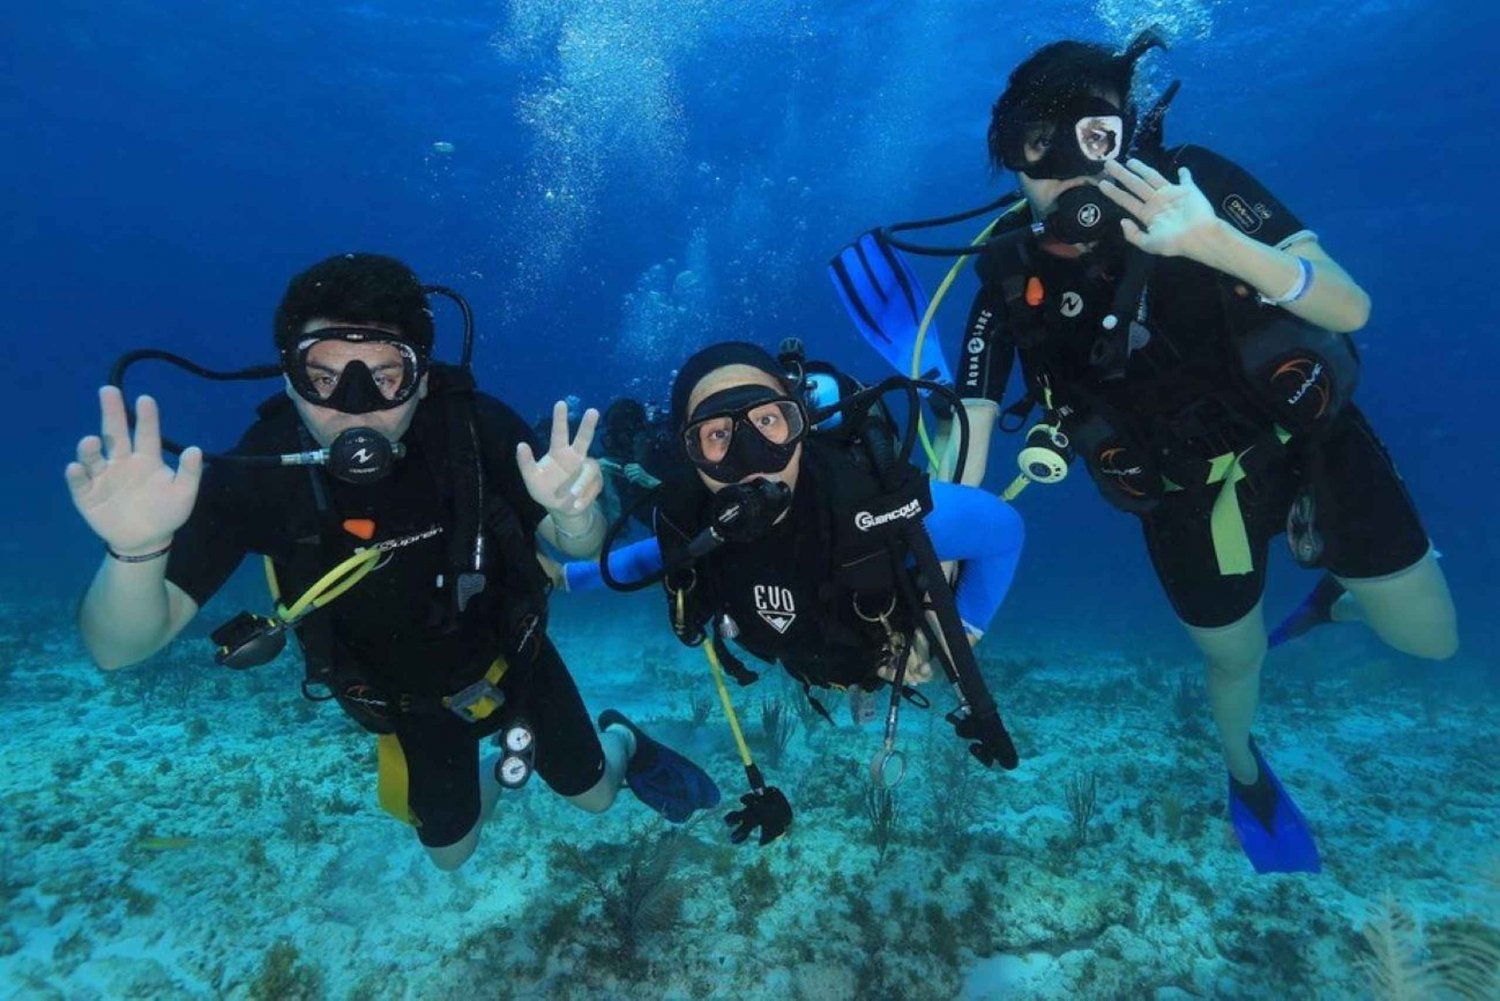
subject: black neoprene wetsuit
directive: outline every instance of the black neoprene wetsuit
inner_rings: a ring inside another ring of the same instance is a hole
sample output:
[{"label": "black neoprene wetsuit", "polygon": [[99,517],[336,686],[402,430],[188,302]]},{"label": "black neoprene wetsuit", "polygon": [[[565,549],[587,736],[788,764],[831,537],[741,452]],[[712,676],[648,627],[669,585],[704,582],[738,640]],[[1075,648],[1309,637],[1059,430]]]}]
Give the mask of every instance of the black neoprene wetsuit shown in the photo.
[{"label": "black neoprene wetsuit", "polygon": [[[447,449],[442,410],[431,398],[420,404],[404,440],[409,452],[382,481],[354,486],[302,468],[251,468],[220,462],[207,466],[193,514],[175,536],[166,575],[202,608],[249,553],[271,556],[287,603],[313,581],[300,578],[330,569],[361,546],[396,539],[413,540],[389,551],[379,568],[314,615],[322,635],[329,636],[336,665],[383,694],[438,697],[454,693],[482,676],[503,648],[502,587],[491,586],[453,618],[448,551],[455,516],[440,471]],[[424,845],[452,845],[470,829],[479,816],[478,741],[513,719],[523,718],[536,734],[536,771],[555,791],[571,797],[590,789],[603,774],[604,760],[596,732],[565,664],[544,635],[531,657],[508,656],[511,667],[500,683],[506,707],[482,722],[472,724],[447,711],[373,717],[342,696],[339,701],[366,729],[398,735],[409,773],[409,806]],[[484,463],[486,492],[517,515],[528,543],[546,511],[528,495],[513,457],[517,442],[532,440],[525,423],[499,400],[475,394],[475,427],[487,455],[506,459]],[[294,408],[278,406],[245,434],[235,451],[253,454],[294,452],[308,447]],[[367,541],[342,528],[350,520],[372,520],[375,535]],[[326,498],[326,510],[319,512],[316,489]]]},{"label": "black neoprene wetsuit", "polygon": [[[959,393],[1000,402],[1015,359],[1019,356],[1026,390],[1039,402],[1047,385],[1060,402],[1088,412],[1090,405],[1106,407],[1154,452],[1204,462],[1262,441],[1273,423],[1237,381],[1229,338],[1233,323],[1260,310],[1250,289],[1238,288],[1214,270],[1184,258],[1158,258],[1133,315],[1147,339],[1135,344],[1122,379],[1101,379],[1091,354],[1123,272],[1123,247],[1107,244],[1078,258],[1056,257],[1031,242],[1020,252],[987,252],[976,265],[982,283],[960,346]],[[1140,515],[1147,545],[1159,578],[1180,618],[1192,626],[1230,625],[1252,610],[1263,592],[1267,545],[1284,527],[1289,506],[1304,484],[1313,490],[1325,539],[1325,568],[1343,577],[1360,578],[1392,573],[1416,562],[1428,550],[1428,537],[1386,451],[1357,409],[1349,405],[1320,438],[1316,461],[1295,437],[1278,461],[1265,464],[1236,486],[1255,568],[1250,573],[1222,574],[1208,523],[1216,492],[1200,483],[1166,493],[1154,508]],[[1184,165],[1219,215],[1254,240],[1283,249],[1316,236],[1260,182],[1234,163],[1200,146],[1171,149],[1158,166],[1170,179]],[[1019,278],[1040,286],[1040,301],[1033,307],[1004,294]],[[1015,311],[1031,310],[1018,322]]]}]

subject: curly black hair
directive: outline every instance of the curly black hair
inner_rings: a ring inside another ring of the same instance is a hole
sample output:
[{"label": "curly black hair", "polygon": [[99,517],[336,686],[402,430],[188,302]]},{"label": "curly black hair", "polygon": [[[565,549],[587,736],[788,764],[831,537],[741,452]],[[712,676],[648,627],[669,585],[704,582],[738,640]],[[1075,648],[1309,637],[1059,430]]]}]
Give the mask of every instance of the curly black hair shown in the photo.
[{"label": "curly black hair", "polygon": [[274,338],[279,353],[295,342],[309,320],[322,319],[351,323],[375,323],[396,327],[403,339],[424,354],[430,354],[434,339],[433,317],[421,281],[407,265],[391,257],[366,253],[347,253],[325,259],[292,278],[274,316]]}]

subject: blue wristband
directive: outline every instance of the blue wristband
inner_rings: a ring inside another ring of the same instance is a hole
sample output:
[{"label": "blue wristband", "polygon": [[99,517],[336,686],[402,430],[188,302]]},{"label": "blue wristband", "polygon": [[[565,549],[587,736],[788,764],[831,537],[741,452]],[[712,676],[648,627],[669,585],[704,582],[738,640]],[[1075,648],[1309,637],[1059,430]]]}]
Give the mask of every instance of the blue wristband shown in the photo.
[{"label": "blue wristband", "polygon": [[1296,257],[1299,267],[1299,275],[1296,281],[1283,295],[1276,297],[1268,297],[1264,295],[1258,295],[1258,300],[1262,305],[1284,306],[1298,301],[1305,297],[1313,283],[1315,272],[1311,261],[1301,257]]}]

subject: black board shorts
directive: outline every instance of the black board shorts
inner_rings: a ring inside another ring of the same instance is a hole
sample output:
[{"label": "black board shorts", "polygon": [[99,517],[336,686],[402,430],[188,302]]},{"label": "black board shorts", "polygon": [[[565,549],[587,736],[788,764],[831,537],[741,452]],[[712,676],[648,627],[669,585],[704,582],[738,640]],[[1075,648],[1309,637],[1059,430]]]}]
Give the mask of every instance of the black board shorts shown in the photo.
[{"label": "black board shorts", "polygon": [[535,771],[552,790],[565,797],[580,795],[596,785],[605,772],[605,759],[597,731],[567,667],[551,642],[544,639],[542,649],[526,670],[509,672],[499,685],[507,699],[501,709],[480,723],[469,723],[450,713],[401,717],[393,726],[406,761],[408,780],[408,808],[416,820],[419,839],[427,847],[444,847],[460,841],[476,824],[481,810],[479,775],[480,741],[521,718],[535,733]]},{"label": "black board shorts", "polygon": [[1179,618],[1191,627],[1212,628],[1233,624],[1249,613],[1262,598],[1269,542],[1285,531],[1288,509],[1305,482],[1311,487],[1318,514],[1315,522],[1324,539],[1323,567],[1339,577],[1357,579],[1384,576],[1412,566],[1426,554],[1431,544],[1417,511],[1383,444],[1357,409],[1351,406],[1332,426],[1321,444],[1321,462],[1316,464],[1292,442],[1285,459],[1252,474],[1237,485],[1255,569],[1249,574],[1221,575],[1209,523],[1218,487],[1169,492],[1155,509],[1142,516],[1144,536],[1154,568]]}]

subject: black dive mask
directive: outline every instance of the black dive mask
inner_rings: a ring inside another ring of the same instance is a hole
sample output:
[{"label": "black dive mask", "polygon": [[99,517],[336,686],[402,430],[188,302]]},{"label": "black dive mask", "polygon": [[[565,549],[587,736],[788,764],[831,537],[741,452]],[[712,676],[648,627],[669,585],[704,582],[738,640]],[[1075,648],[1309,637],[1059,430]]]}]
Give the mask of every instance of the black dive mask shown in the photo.
[{"label": "black dive mask", "polygon": [[[1054,114],[1025,126],[1021,131],[1019,148],[1007,152],[1006,167],[1034,179],[1064,179],[1101,174],[1107,161],[1120,159],[1130,149],[1135,123],[1134,109],[1122,110],[1104,98],[1091,95],[1080,95],[1064,103]],[[1045,146],[1045,153],[1039,161],[1028,164],[1025,153],[1027,145]]]},{"label": "black dive mask", "polygon": [[716,482],[734,484],[750,476],[780,473],[787,467],[806,432],[807,418],[802,404],[767,386],[748,385],[733,387],[711,395],[700,403],[684,429],[682,439],[688,457],[697,468]]},{"label": "black dive mask", "polygon": [[[361,414],[396,408],[408,402],[416,392],[428,365],[428,357],[410,344],[385,331],[362,327],[329,327],[303,338],[283,351],[282,366],[296,392],[308,403],[350,414]],[[309,353],[319,344],[331,340],[360,344],[386,344],[397,350],[398,360],[372,371],[364,361],[356,359],[346,363],[341,371],[334,371],[309,363]]]}]

